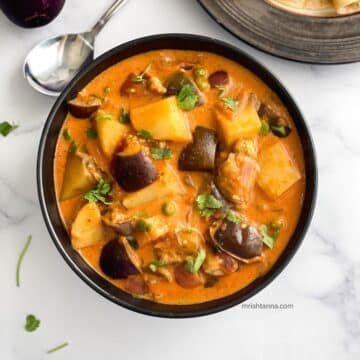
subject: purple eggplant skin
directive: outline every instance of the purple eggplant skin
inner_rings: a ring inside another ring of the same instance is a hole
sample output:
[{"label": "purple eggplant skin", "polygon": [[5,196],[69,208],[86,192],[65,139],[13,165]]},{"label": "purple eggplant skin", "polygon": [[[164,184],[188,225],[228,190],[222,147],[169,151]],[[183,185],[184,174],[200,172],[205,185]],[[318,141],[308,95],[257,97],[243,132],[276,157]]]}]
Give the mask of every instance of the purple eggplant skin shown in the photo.
[{"label": "purple eggplant skin", "polygon": [[216,151],[218,143],[218,139],[215,131],[204,127],[199,126],[195,128],[195,129],[193,142],[185,146],[181,153],[179,157],[179,161],[178,165],[180,170],[195,171],[212,171],[215,167],[215,159]]},{"label": "purple eggplant skin", "polygon": [[95,98],[90,99],[92,100],[87,101],[83,101],[80,99],[76,98],[69,101],[68,102],[68,109],[71,114],[72,115],[77,118],[88,118],[93,114],[101,107],[102,103],[101,99]]},{"label": "purple eggplant skin", "polygon": [[18,26],[26,28],[31,28],[43,26],[49,23],[56,18],[62,9],[65,3],[65,0],[0,0],[0,8],[9,19]]},{"label": "purple eggplant skin", "polygon": [[255,226],[251,225],[242,228],[241,224],[231,222],[225,219],[223,222],[216,232],[215,231],[214,239],[223,249],[241,258],[248,259],[261,255],[263,248],[263,244],[261,236]]},{"label": "purple eggplant skin", "polygon": [[123,244],[119,242],[117,238],[107,243],[103,248],[100,257],[100,267],[103,272],[108,276],[114,279],[122,279],[126,278],[131,275],[135,275],[139,273],[139,272],[130,259]]},{"label": "purple eggplant skin", "polygon": [[159,173],[149,157],[141,150],[134,154],[129,154],[123,155],[120,153],[116,154],[114,161],[114,176],[118,183],[125,191],[129,192],[133,192],[141,189],[149,185],[159,177]]}]

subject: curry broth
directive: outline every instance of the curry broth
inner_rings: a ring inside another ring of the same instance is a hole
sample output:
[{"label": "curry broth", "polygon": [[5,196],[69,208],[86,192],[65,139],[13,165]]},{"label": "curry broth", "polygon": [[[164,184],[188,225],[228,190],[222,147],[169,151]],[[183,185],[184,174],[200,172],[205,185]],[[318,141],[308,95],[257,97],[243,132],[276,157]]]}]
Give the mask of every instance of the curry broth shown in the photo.
[{"label": "curry broth", "polygon": [[[260,188],[256,186],[250,206],[244,210],[244,215],[259,224],[268,223],[277,217],[280,208],[281,215],[286,221],[273,249],[264,248],[263,261],[250,264],[240,264],[240,269],[236,272],[220,277],[216,286],[207,288],[199,287],[188,289],[181,287],[175,282],[160,281],[150,286],[152,293],[157,294],[156,302],[171,304],[190,304],[208,301],[229,295],[243,288],[270,270],[285,248],[296,226],[301,210],[305,186],[304,163],[303,153],[298,133],[287,111],[278,98],[260,79],[239,64],[215,54],[191,51],[164,50],[162,51],[153,51],[135,56],[120,62],[101,73],[83,89],[82,93],[104,96],[104,88],[111,87],[111,92],[106,95],[107,101],[102,109],[119,117],[122,108],[130,109],[162,98],[158,95],[143,97],[125,97],[120,94],[119,88],[130,72],[139,73],[151,62],[153,66],[152,71],[164,78],[174,72],[174,66],[162,67],[158,58],[180,59],[185,63],[200,63],[206,67],[210,73],[220,69],[225,70],[230,74],[232,79],[229,91],[233,93],[239,88],[244,88],[256,94],[260,101],[265,101],[276,108],[291,125],[293,130],[289,136],[281,140],[302,175],[301,179],[275,201],[270,200]],[[100,167],[108,172],[110,163],[102,153],[96,139],[89,139],[85,131],[92,125],[88,119],[78,119],[69,114],[64,123],[63,128],[67,128],[78,144],[86,144],[89,154],[94,157]],[[173,198],[179,210],[170,218],[161,214],[161,206],[165,199],[159,199],[149,204],[144,205],[134,211],[124,210],[124,212],[134,213],[145,211],[150,215],[161,215],[168,223],[186,223],[186,217],[193,204],[198,189],[186,187],[186,195]],[[198,124],[215,130],[215,121],[212,109],[218,97],[217,91],[212,91],[207,94],[207,103],[187,113],[191,132]],[[59,135],[55,156],[54,175],[56,194],[60,194],[70,143]],[[80,195],[69,200],[57,201],[66,228],[69,229],[79,208],[85,203]],[[80,250],[80,254],[96,271],[102,274],[99,264],[100,253],[104,243],[100,243]],[[155,161],[156,167],[160,170],[169,162],[176,170],[179,153],[185,144],[172,142],[169,146],[173,152],[172,159]],[[205,232],[207,222],[193,211],[192,225]],[[152,260],[153,254],[151,246],[147,245],[138,250],[145,263]],[[179,172],[178,176],[182,179],[185,173],[191,173],[197,188],[201,185],[202,174],[195,172]],[[125,280],[115,280],[108,278],[114,285],[124,289]],[[260,149],[275,140],[271,138],[260,142]]]}]

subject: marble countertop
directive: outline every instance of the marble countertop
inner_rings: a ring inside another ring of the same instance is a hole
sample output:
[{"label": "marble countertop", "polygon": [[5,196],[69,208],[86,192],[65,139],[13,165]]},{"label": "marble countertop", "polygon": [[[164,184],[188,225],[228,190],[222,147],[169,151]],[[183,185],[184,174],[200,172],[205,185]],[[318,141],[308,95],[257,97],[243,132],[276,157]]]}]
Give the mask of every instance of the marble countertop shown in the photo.
[{"label": "marble countertop", "polygon": [[[360,196],[360,120],[359,116],[360,64],[329,66],[306,65],[279,59],[255,50],[229,34],[214,22],[194,0],[131,0],[101,32],[96,43],[97,55],[125,41],[150,34],[172,32],[196,33],[215,37],[233,44],[253,55],[281,79],[300,105],[313,134],[319,162],[319,191],[318,202],[311,228],[300,250],[287,268],[272,284],[250,300],[248,304],[293,304],[293,308],[287,310],[245,309],[239,306],[218,314],[202,318],[183,320],[158,319],[137,314],[121,308],[102,298],[78,278],[64,262],[50,239],[42,218],[37,199],[35,170],[37,149],[42,127],[54,100],[33,91],[22,78],[21,67],[26,53],[39,41],[54,34],[87,30],[111,0],[87,2],[80,0],[68,0],[60,16],[47,27],[33,30],[24,30],[13,25],[0,12],[1,95],[0,99],[1,121],[17,122],[20,127],[6,138],[0,138],[0,281],[1,285],[0,308],[0,360],[41,360],[50,356],[57,359],[157,359],[255,359],[360,359],[360,231],[356,225],[359,220],[358,200]],[[23,263],[21,288],[15,287],[15,268],[17,259],[28,234],[33,234],[33,241]],[[25,315],[35,313],[41,320],[41,327],[34,334],[23,331]],[[68,347],[52,355],[44,354],[47,349],[64,341],[70,342]]]}]

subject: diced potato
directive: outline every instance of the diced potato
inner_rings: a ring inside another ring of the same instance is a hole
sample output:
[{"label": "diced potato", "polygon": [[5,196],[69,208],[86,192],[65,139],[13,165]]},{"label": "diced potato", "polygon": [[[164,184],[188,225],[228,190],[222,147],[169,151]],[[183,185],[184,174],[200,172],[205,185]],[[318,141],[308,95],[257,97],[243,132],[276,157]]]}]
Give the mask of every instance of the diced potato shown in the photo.
[{"label": "diced potato", "polygon": [[266,148],[260,152],[258,160],[260,168],[260,171],[257,179],[257,183],[261,188],[270,198],[275,199],[281,195],[293,185],[302,178],[299,171],[293,163],[285,147],[279,142],[276,143]]},{"label": "diced potato", "polygon": [[60,200],[66,200],[86,192],[90,190],[95,186],[97,182],[87,169],[84,161],[81,157],[76,154],[72,155],[70,154],[67,160],[63,182],[61,191]]},{"label": "diced potato", "polygon": [[227,147],[231,147],[236,141],[242,138],[248,139],[253,138],[259,133],[261,126],[261,121],[255,108],[251,101],[249,102],[244,109],[240,114],[236,114],[233,119],[229,119],[227,116],[223,116],[222,112],[216,112],[217,123],[220,134],[222,139],[224,143]]},{"label": "diced potato", "polygon": [[103,239],[104,233],[100,211],[96,203],[88,203],[81,208],[76,217],[72,225],[71,230],[71,241],[73,248],[78,249],[93,245],[99,242]]},{"label": "diced potato", "polygon": [[166,223],[161,217],[157,216],[153,216],[145,219],[143,220],[149,225],[149,229],[148,231],[138,235],[137,237],[140,242],[141,246],[143,246],[148,243],[154,241],[168,233],[169,229],[169,227]]},{"label": "diced potato", "polygon": [[196,254],[200,248],[201,247],[202,239],[198,233],[198,232],[194,231],[190,229],[180,229],[180,230],[176,232],[177,241],[186,253],[192,254]]},{"label": "diced potato", "polygon": [[124,197],[123,204],[127,209],[135,208],[146,203],[153,201],[157,199],[178,194],[183,194],[183,189],[181,185],[179,180],[172,169],[168,165],[164,170],[164,171],[160,178],[151,184],[144,188],[138,191],[129,194]]},{"label": "diced potato", "polygon": [[130,116],[131,122],[135,129],[139,131],[143,129],[149,131],[154,139],[161,140],[169,140],[179,142],[190,142],[192,138],[187,119],[185,114],[181,111],[177,105],[176,97],[172,96],[156,102],[135,108],[130,111]]},{"label": "diced potato", "polygon": [[101,119],[96,121],[96,126],[99,140],[101,148],[104,154],[110,159],[114,152],[121,141],[127,135],[129,131],[129,127],[115,120],[111,119]]}]

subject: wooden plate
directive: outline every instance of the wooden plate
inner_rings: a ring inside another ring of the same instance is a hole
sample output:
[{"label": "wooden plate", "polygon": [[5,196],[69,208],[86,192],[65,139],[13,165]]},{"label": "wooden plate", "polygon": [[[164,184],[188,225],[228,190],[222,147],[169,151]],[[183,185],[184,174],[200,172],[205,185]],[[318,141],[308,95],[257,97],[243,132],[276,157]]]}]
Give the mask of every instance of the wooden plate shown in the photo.
[{"label": "wooden plate", "polygon": [[236,36],[259,49],[277,56],[292,60],[310,63],[331,64],[346,63],[360,61],[360,13],[346,16],[334,17],[315,17],[293,14],[271,5],[262,0],[197,0],[216,21]]}]

